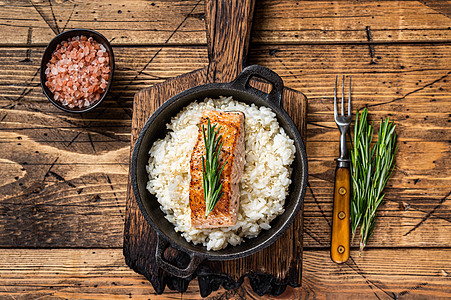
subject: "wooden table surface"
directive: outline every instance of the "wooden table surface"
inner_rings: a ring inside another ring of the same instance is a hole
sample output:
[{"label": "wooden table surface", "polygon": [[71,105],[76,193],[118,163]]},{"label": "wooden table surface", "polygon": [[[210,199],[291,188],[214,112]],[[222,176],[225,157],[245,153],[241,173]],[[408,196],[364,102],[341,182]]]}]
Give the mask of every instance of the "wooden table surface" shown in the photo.
[{"label": "wooden table surface", "polygon": [[[418,299],[451,297],[451,50],[451,3],[447,1],[320,1],[260,0],[256,5],[248,63],[267,66],[281,75],[286,85],[302,92],[308,97],[307,146],[309,161],[309,184],[305,201],[305,210],[303,287],[295,289],[289,287],[281,298],[380,299],[399,298]],[[4,0],[0,2],[0,162],[0,299],[126,299],[199,299],[197,281],[193,282],[184,295],[166,289],[165,295],[155,295],[149,282],[125,266],[122,245],[133,95],[140,89],[205,66],[207,62],[203,0],[168,1],[120,0],[116,1]],[[333,121],[332,100],[334,75],[343,73],[353,75],[353,109],[368,106],[373,121],[388,116],[398,124],[399,150],[396,169],[386,191],[386,200],[379,212],[375,232],[361,258],[356,247],[351,252],[352,259],[342,266],[332,263],[329,256],[334,160],[338,153],[338,131]],[[114,46],[117,70],[112,92],[102,107],[89,114],[74,115],[61,112],[46,100],[39,85],[39,67],[44,48],[54,35],[70,28],[91,28],[104,34]],[[258,298],[245,282],[242,288],[230,291],[220,290],[211,295],[212,299],[237,299]]]}]

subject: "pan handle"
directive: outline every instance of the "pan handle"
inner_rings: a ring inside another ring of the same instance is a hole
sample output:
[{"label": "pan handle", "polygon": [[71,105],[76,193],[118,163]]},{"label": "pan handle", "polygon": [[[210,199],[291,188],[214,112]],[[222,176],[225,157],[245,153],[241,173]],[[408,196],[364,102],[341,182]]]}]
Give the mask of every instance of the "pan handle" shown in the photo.
[{"label": "pan handle", "polygon": [[156,262],[160,268],[169,273],[177,277],[183,278],[187,278],[191,276],[196,270],[199,265],[204,259],[204,258],[198,256],[193,253],[188,253],[190,257],[190,261],[188,265],[185,269],[178,268],[178,267],[164,260],[164,252],[169,246],[169,242],[158,234],[157,237],[157,244],[155,258],[156,258]]},{"label": "pan handle", "polygon": [[[257,95],[268,101],[272,102],[280,108],[283,92],[284,87],[283,82],[280,76],[276,73],[268,68],[258,65],[252,65],[247,67],[239,74],[235,80],[231,82],[231,86],[238,89],[247,91]],[[263,79],[267,81],[272,85],[272,89],[269,94],[250,86],[249,82],[252,77],[257,77]]]}]

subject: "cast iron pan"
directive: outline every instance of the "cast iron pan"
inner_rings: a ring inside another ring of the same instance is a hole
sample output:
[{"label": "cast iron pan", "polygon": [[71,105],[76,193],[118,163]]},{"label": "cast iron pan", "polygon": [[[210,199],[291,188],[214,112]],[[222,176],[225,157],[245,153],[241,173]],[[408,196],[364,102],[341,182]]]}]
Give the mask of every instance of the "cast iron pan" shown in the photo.
[{"label": "cast iron pan", "polygon": [[[289,226],[296,216],[302,205],[307,183],[307,158],[304,144],[299,132],[291,119],[281,106],[283,87],[282,79],[270,69],[257,65],[246,67],[231,83],[215,83],[198,86],[187,90],[176,95],[169,99],[155,111],[147,121],[137,139],[132,156],[131,167],[131,183],[136,200],[145,218],[158,234],[158,240],[156,252],[156,261],[162,269],[178,277],[186,278],[192,276],[199,264],[205,259],[218,261],[236,259],[250,255],[271,245]],[[232,96],[235,100],[259,106],[269,107],[276,113],[278,121],[290,138],[294,140],[296,152],[293,164],[292,181],[285,205],[285,212],[271,222],[271,229],[262,231],[256,238],[248,239],[236,246],[229,246],[219,251],[207,251],[206,247],[189,243],[178,233],[174,231],[174,225],[165,219],[155,196],[146,189],[148,175],[146,168],[149,158],[149,151],[156,140],[164,137],[167,133],[166,124],[187,105],[196,100],[201,101],[205,98],[216,98],[220,96]],[[164,250],[169,246],[185,252],[191,257],[190,262],[185,269],[181,269],[169,263],[163,259]],[[272,86],[271,92],[267,94],[249,85],[249,80],[253,77],[257,77],[268,81]]]}]

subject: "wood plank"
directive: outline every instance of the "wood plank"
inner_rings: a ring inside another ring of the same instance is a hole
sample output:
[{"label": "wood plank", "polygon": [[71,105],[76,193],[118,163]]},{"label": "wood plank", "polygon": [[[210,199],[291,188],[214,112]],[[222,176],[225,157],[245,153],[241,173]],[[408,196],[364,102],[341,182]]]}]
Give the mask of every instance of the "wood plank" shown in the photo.
[{"label": "wood plank", "polygon": [[[89,28],[99,31],[116,45],[205,44],[204,1],[200,0],[170,1],[157,0],[153,1],[128,0],[114,1],[61,1],[51,0],[51,7],[47,0],[7,0],[0,3],[0,30],[4,33],[1,45],[46,45],[56,33],[73,28]],[[251,34],[253,43],[293,44],[318,43],[364,43],[368,41],[367,26],[374,42],[404,42],[451,41],[451,21],[445,6],[433,5],[434,1],[357,1],[314,1],[266,0],[257,2],[254,26]]]},{"label": "wood plank", "polygon": [[266,44],[271,43],[277,44],[284,43],[320,43],[353,42],[360,43],[368,41],[368,30],[374,42],[401,42],[406,41],[449,40],[451,33],[448,27],[451,21],[445,12],[430,7],[426,4],[415,1],[269,1],[257,6],[256,13],[256,24],[253,41]]},{"label": "wood plank", "polygon": [[[106,298],[111,299],[199,299],[199,290],[197,280],[193,281],[186,292],[182,294],[168,290],[162,295],[155,295],[150,283],[127,267],[124,263],[121,249],[5,249],[0,252],[0,298],[25,299],[47,298],[92,299]],[[303,282],[301,289],[287,288],[281,299],[306,298],[319,298],[348,299],[359,295],[359,299],[394,299],[401,298],[418,299],[433,298],[442,299],[450,297],[451,283],[450,277],[451,253],[448,249],[371,249],[361,258],[354,250],[350,255],[354,258],[344,265],[338,265],[330,261],[328,250],[305,250],[304,255]],[[262,299],[253,293],[247,280],[240,289],[228,291],[221,289],[211,295],[210,299]]]},{"label": "wood plank", "polygon": [[[0,22],[0,29],[5,32],[5,40],[1,43],[12,44],[24,44],[43,45],[48,43],[55,35],[67,29],[78,28],[89,28],[101,32],[112,42],[118,44],[163,44],[167,42],[178,44],[193,44],[205,43],[205,22],[198,17],[204,12],[204,3],[198,0],[174,1],[142,1],[138,0],[126,1],[59,1],[35,0],[29,1],[23,0],[19,1],[7,0],[0,5],[2,18]],[[31,30],[31,39],[27,38]]]},{"label": "wood plank", "polygon": [[[26,48],[0,48],[0,164],[9,166],[0,170],[0,210],[5,214],[0,220],[0,245],[6,247],[18,246],[101,247],[121,247],[123,223],[120,212],[125,206],[125,184],[127,180],[131,102],[134,93],[142,88],[201,67],[207,64],[207,52],[205,47],[165,47],[158,53],[159,47],[127,48],[115,47],[118,69],[112,95],[100,109],[82,117],[63,113],[49,103],[43,96],[36,76],[43,48],[33,48],[30,54],[31,62],[22,62],[26,56]],[[305,247],[326,247],[329,243],[332,189],[331,181],[337,153],[338,132],[331,118],[333,83],[335,74],[347,73],[353,75],[353,108],[360,108],[367,104],[376,105],[370,108],[373,121],[388,115],[397,123],[400,136],[400,148],[397,170],[389,183],[387,201],[381,209],[380,218],[370,245],[374,247],[422,246],[427,247],[451,247],[449,238],[451,201],[449,195],[451,183],[450,160],[450,87],[451,44],[432,45],[394,45],[374,46],[378,64],[372,64],[367,45],[332,45],[328,47],[311,45],[289,46],[251,46],[249,60],[271,68],[282,76],[286,85],[305,93],[309,100],[307,149],[309,157],[310,184],[305,201],[305,236],[304,243]],[[40,217],[25,221],[17,218],[15,214],[23,204],[24,213],[40,209]],[[84,228],[105,228],[109,228],[104,235],[87,234]],[[107,206],[107,210],[89,201],[93,195],[99,195],[101,205]],[[44,177],[53,163],[52,172],[61,176],[49,175]],[[16,235],[18,226],[23,226],[23,236]],[[51,221],[44,218],[47,213],[53,216]],[[111,185],[103,174],[110,176]],[[156,57],[147,65],[157,52]]]}]

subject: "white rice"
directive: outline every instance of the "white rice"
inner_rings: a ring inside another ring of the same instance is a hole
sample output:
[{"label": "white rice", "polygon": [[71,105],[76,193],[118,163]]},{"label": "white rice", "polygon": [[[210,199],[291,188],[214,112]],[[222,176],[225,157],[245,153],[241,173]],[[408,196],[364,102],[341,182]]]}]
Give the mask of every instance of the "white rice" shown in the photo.
[{"label": "white rice", "polygon": [[[246,238],[256,237],[262,229],[266,230],[271,228],[270,222],[279,215],[283,213],[285,200],[291,180],[291,164],[294,158],[295,150],[294,143],[279,125],[275,114],[270,108],[251,105],[235,101],[231,98],[220,97],[220,99],[206,99],[202,102],[194,102],[186,107],[166,125],[169,131],[164,139],[156,141],[149,152],[150,156],[148,168],[149,178],[147,188],[151,193],[155,194],[168,221],[174,224],[175,231],[179,232],[189,242],[206,246],[208,250],[219,250],[224,248],[229,244],[234,246],[240,244]],[[203,111],[208,109],[227,111],[242,111],[245,115],[245,165],[241,185],[240,206],[236,225],[231,227],[207,229],[198,229],[191,227],[189,200],[190,166],[190,158],[197,138],[198,128]]]}]

